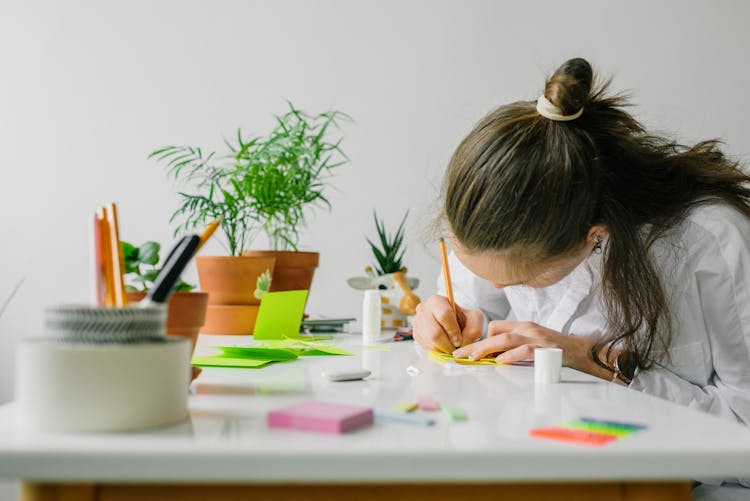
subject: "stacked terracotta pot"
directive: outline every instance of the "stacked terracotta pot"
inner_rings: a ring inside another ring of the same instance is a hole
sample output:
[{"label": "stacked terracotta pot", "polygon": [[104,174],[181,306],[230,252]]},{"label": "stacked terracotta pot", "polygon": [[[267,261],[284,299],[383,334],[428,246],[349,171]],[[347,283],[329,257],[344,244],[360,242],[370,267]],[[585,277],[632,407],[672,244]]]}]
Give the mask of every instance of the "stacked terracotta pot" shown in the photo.
[{"label": "stacked terracotta pot", "polygon": [[198,256],[196,262],[201,290],[209,294],[206,320],[201,332],[211,334],[226,334],[247,335],[253,332],[262,294],[268,290],[264,287],[262,275],[272,276],[276,259],[270,257]]}]

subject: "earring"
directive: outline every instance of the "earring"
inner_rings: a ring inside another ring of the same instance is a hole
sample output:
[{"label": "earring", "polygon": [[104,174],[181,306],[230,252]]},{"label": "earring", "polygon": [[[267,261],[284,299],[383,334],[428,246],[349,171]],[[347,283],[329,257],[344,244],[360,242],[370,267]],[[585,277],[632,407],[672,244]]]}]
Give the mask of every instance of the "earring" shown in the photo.
[{"label": "earring", "polygon": [[594,236],[595,244],[593,248],[593,252],[597,254],[601,254],[602,252],[602,238],[598,235]]}]

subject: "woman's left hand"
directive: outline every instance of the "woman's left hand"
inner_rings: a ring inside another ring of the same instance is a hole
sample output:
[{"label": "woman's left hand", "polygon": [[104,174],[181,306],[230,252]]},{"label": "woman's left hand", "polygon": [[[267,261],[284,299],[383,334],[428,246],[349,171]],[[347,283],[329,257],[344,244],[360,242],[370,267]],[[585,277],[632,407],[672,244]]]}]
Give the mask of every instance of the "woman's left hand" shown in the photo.
[{"label": "woman's left hand", "polygon": [[495,360],[504,363],[509,363],[534,358],[534,349],[542,347],[547,348],[561,348],[563,352],[563,365],[592,374],[596,365],[589,355],[593,341],[585,338],[561,333],[541,326],[532,322],[521,322],[502,320],[489,322],[487,338],[472,344],[461,347],[453,352],[453,356],[461,358],[469,358],[477,360],[499,353]]}]

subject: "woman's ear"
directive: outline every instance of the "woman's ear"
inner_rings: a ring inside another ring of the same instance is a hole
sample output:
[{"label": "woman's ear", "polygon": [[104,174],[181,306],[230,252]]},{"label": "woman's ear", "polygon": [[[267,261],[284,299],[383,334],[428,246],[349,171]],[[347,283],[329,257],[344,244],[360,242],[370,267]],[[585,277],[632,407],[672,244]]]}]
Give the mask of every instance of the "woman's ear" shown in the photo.
[{"label": "woman's ear", "polygon": [[608,234],[606,226],[602,224],[596,224],[591,226],[588,232],[587,237],[587,241],[592,243],[595,241],[595,237],[599,237],[603,240]]}]

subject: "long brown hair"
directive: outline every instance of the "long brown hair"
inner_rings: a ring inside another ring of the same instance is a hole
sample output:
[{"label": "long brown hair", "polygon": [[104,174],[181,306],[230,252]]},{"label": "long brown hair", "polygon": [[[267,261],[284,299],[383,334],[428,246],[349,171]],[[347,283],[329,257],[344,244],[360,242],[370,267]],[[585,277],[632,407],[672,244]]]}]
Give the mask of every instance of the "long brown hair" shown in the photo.
[{"label": "long brown hair", "polygon": [[536,102],[523,101],[501,106],[483,118],[459,145],[448,167],[443,184],[444,215],[454,236],[468,252],[504,252],[520,261],[539,263],[580,249],[592,225],[601,224],[607,227],[609,238],[602,257],[602,293],[608,319],[608,328],[591,352],[592,358],[606,368],[609,355],[602,362],[600,352],[619,344],[628,351],[635,366],[648,369],[665,353],[671,342],[672,325],[667,293],[649,251],[655,241],[681,222],[698,205],[723,201],[750,217],[750,177],[720,151],[717,140],[704,141],[689,147],[650,133],[625,110],[628,101],[623,95],[608,95],[609,81],[596,86],[592,68],[586,60],[578,58],[564,62],[546,82],[544,96],[567,116],[583,108],[583,115],[572,121],[552,121],[536,112]]}]

